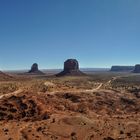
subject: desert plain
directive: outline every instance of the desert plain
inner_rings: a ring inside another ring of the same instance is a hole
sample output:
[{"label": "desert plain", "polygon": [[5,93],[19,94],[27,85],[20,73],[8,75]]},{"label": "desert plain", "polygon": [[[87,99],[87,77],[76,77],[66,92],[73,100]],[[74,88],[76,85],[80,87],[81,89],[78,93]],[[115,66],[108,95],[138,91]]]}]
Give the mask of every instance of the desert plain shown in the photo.
[{"label": "desert plain", "polygon": [[0,73],[0,140],[140,140],[140,75],[126,72],[118,73],[120,72],[91,72],[81,76],[67,76],[57,77],[55,72],[45,73],[44,75],[20,74],[18,72]]}]

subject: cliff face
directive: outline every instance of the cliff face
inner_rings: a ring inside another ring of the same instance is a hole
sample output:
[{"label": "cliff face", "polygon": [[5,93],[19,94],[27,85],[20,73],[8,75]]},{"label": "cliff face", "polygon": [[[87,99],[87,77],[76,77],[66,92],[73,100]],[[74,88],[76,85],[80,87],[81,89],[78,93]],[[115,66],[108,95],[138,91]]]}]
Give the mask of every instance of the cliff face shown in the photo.
[{"label": "cliff face", "polygon": [[28,72],[37,72],[38,70],[38,65],[39,64],[35,63],[31,66],[31,70]]},{"label": "cliff face", "polygon": [[130,72],[134,70],[134,66],[112,66],[110,71],[114,72],[112,71],[117,72],[126,72],[124,71],[129,72]]},{"label": "cliff face", "polygon": [[137,64],[137,66],[136,64],[133,72],[136,73],[140,73],[140,64]]},{"label": "cliff face", "polygon": [[79,70],[79,64],[77,60],[75,59],[69,59],[65,61],[64,64],[64,70],[56,75],[57,76],[63,76],[68,75],[77,76],[86,75],[84,73]]},{"label": "cliff face", "polygon": [[75,71],[79,70],[79,65],[77,60],[75,59],[68,59],[68,60],[64,62],[64,71],[70,71],[75,70]]}]

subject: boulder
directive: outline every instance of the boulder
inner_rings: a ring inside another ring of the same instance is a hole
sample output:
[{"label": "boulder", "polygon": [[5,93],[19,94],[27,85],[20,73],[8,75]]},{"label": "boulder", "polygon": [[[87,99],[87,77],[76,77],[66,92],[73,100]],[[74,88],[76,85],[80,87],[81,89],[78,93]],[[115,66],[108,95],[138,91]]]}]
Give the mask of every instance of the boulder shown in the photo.
[{"label": "boulder", "polygon": [[84,73],[79,70],[79,64],[77,60],[75,59],[69,59],[65,61],[64,64],[64,70],[56,75],[57,76],[63,76],[68,75],[75,76],[79,76],[86,75]]},{"label": "boulder", "polygon": [[136,64],[138,65],[135,65],[135,67],[133,71],[135,73],[140,73],[140,64]]},{"label": "boulder", "polygon": [[43,72],[38,69],[38,65],[39,64],[35,63],[31,66],[31,70],[27,73],[34,74],[45,74]]}]

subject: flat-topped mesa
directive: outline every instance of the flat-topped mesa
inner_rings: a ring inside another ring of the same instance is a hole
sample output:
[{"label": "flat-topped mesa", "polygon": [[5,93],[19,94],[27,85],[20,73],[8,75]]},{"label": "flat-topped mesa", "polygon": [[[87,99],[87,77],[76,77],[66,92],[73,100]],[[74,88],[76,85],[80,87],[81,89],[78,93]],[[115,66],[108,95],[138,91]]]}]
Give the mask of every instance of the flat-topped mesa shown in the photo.
[{"label": "flat-topped mesa", "polygon": [[38,69],[38,65],[39,64],[35,63],[31,66],[31,70],[27,73],[36,74],[45,74],[43,72]]},{"label": "flat-topped mesa", "polygon": [[74,76],[79,76],[86,75],[84,73],[79,70],[79,64],[77,60],[75,59],[69,59],[65,61],[64,64],[64,70],[61,72],[55,75],[58,76],[63,76],[67,75]]},{"label": "flat-topped mesa", "polygon": [[134,70],[134,66],[112,66],[110,71],[115,72],[130,72]]},{"label": "flat-topped mesa", "polygon": [[134,73],[140,73],[140,64],[136,64],[134,69],[133,72]]}]

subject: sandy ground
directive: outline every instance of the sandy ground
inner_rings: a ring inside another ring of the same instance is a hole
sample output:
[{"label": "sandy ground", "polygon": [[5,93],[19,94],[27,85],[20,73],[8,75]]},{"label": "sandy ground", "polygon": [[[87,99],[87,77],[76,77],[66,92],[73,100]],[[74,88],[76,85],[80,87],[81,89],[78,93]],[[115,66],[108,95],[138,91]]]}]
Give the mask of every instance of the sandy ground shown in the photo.
[{"label": "sandy ground", "polygon": [[[32,92],[27,90],[19,89],[13,92],[5,94],[0,96],[0,140],[140,140],[140,101],[139,96],[135,96],[134,94],[127,92],[120,92],[113,90],[102,88],[105,86],[102,82],[97,84],[97,86],[91,89],[66,90],[62,90],[49,92]],[[57,89],[56,85],[51,82],[46,81],[43,83],[47,86],[52,86]],[[116,78],[113,78],[105,83],[107,86]]]}]

